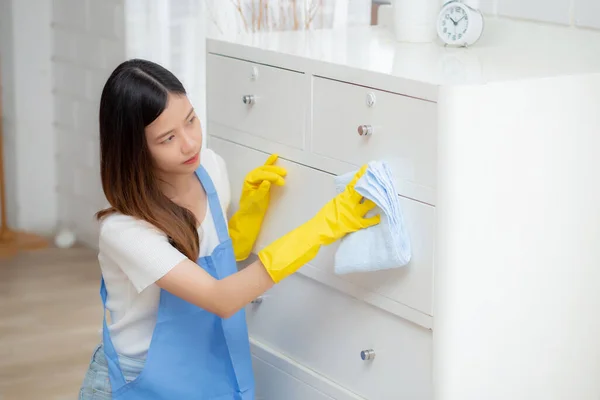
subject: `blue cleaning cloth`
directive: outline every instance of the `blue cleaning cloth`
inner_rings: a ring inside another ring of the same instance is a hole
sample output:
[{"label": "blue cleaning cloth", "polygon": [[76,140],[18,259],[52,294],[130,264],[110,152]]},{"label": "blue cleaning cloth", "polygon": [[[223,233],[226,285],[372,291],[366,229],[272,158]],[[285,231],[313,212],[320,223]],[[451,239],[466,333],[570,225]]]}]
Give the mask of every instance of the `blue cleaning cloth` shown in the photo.
[{"label": "blue cleaning cloth", "polygon": [[[356,183],[355,188],[362,196],[373,201],[378,207],[366,214],[366,218],[377,214],[381,215],[381,222],[374,226],[351,233],[342,238],[335,254],[334,268],[335,274],[342,274],[382,270],[405,266],[411,260],[411,245],[404,221],[398,194],[389,165],[383,161],[373,161],[368,164],[366,172]],[[342,192],[355,175],[356,171],[335,177],[336,192]]]}]

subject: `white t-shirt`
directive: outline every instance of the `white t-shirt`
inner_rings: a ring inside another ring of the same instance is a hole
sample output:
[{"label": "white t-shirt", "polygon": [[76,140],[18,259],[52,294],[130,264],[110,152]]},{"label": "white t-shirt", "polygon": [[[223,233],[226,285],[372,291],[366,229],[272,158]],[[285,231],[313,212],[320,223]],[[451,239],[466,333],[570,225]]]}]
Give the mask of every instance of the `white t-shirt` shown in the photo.
[{"label": "white t-shirt", "polygon": [[[166,235],[147,222],[128,216],[117,213],[104,218],[100,227],[99,252],[98,258],[107,289],[107,308],[110,312],[111,320],[109,328],[114,347],[119,354],[135,358],[145,358],[149,347],[156,321],[160,296],[160,288],[154,283],[187,257],[170,244]],[[225,220],[230,200],[230,190],[226,167],[222,158],[208,148],[201,151],[201,163],[208,173],[216,188]],[[210,207],[208,205],[206,215],[199,228],[200,246],[200,257],[210,255],[219,242]]]}]

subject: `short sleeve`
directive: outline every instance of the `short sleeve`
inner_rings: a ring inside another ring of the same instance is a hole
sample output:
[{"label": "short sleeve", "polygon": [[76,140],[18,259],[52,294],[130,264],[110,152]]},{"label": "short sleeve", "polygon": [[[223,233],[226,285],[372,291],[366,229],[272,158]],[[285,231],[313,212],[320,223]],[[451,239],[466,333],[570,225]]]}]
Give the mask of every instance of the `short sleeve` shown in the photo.
[{"label": "short sleeve", "polygon": [[100,228],[99,251],[118,265],[128,277],[138,292],[140,292],[161,278],[187,257],[170,244],[165,234],[147,222],[132,217],[119,214],[114,214],[105,218]]}]

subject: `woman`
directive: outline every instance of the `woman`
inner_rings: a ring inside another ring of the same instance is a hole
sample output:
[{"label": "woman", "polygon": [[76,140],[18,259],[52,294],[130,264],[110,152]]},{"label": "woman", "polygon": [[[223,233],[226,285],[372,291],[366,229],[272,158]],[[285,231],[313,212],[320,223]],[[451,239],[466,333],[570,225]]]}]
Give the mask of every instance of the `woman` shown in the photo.
[{"label": "woman", "polygon": [[267,208],[272,185],[284,185],[285,169],[274,165],[278,156],[270,156],[265,164],[250,172],[245,180],[238,210],[227,224],[225,218],[230,196],[227,172],[223,160],[211,150],[201,150],[202,136],[200,123],[181,83],[169,71],[154,63],[142,60],[130,60],[118,66],[105,84],[100,101],[100,147],[103,190],[111,207],[97,213],[100,224],[99,257],[102,274],[101,294],[105,308],[110,311],[111,325],[104,320],[102,344],[95,351],[80,392],[80,399],[200,399],[225,400],[254,398],[254,385],[248,335],[243,307],[274,285],[297,270],[316,255],[320,246],[330,244],[348,233],[379,223],[379,217],[363,218],[375,205],[363,199],[354,189],[354,184],[364,171],[364,166],[349,186],[321,209],[312,219],[261,250],[257,261],[238,272],[235,262],[249,256]]}]

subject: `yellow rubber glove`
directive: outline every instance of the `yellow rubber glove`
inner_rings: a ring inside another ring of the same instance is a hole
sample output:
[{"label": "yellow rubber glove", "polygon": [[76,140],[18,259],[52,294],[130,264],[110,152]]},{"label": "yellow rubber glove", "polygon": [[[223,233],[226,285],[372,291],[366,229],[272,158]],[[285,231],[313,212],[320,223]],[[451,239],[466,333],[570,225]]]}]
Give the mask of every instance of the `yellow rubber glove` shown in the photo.
[{"label": "yellow rubber glove", "polygon": [[279,157],[274,153],[267,160],[265,164],[251,171],[245,178],[240,198],[239,208],[229,221],[229,234],[231,238],[235,256],[237,261],[245,260],[248,257],[252,250],[261,228],[263,220],[269,204],[270,198],[270,191],[272,184],[282,186],[286,183],[283,177],[287,175],[287,171],[282,167],[273,165]]},{"label": "yellow rubber glove", "polygon": [[258,255],[265,268],[275,283],[279,282],[296,271],[316,256],[321,246],[330,244],[349,233],[378,224],[381,220],[379,215],[369,218],[364,218],[365,214],[374,208],[375,204],[371,201],[363,198],[353,187],[366,170],[366,164],[355,175],[353,179],[347,186],[344,191],[328,202],[314,217],[304,224],[275,241],[260,251]]}]

